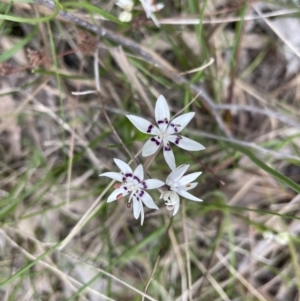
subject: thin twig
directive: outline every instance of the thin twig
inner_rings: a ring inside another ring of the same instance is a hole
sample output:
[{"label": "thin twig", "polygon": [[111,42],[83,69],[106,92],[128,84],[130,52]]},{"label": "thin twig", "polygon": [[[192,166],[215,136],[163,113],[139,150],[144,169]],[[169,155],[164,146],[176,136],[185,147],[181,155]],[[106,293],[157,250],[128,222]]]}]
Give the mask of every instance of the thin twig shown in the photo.
[{"label": "thin twig", "polygon": [[294,160],[299,161],[299,156],[296,156],[271,150],[264,148],[253,142],[248,142],[232,138],[231,139],[224,137],[212,134],[202,131],[193,130],[189,130],[189,132],[193,135],[200,137],[205,137],[220,141],[224,141],[243,146],[256,150],[264,154],[268,154],[273,156],[277,158],[286,159],[290,159]]},{"label": "thin twig", "polygon": [[182,18],[178,17],[174,18],[162,19],[159,20],[160,24],[171,25],[196,25],[201,23],[202,24],[217,24],[228,23],[254,20],[279,16],[288,15],[292,14],[299,13],[299,9],[291,9],[287,10],[283,10],[257,15],[250,14],[242,18],[240,17],[221,18],[215,19],[200,20],[199,18]]},{"label": "thin twig", "polygon": [[215,106],[216,110],[229,110],[246,111],[264,115],[277,119],[286,124],[297,128],[300,128],[300,123],[295,120],[291,119],[291,117],[283,115],[283,114],[269,109],[265,109],[260,107],[251,106],[234,104],[220,104]]}]

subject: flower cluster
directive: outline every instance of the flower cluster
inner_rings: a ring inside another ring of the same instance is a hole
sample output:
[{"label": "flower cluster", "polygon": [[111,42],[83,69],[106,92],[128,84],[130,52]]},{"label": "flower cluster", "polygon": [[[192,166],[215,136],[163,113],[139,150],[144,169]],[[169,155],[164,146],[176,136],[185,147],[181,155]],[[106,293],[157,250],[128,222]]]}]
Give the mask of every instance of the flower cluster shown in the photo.
[{"label": "flower cluster", "polygon": [[[154,12],[156,12],[160,10],[164,7],[164,3],[157,3],[157,4],[152,0],[140,0],[142,6],[145,12],[148,19],[151,18],[154,23],[158,28],[160,26],[158,21],[154,14]],[[134,7],[134,3],[133,0],[118,0],[115,4],[120,7],[123,11],[119,14],[119,20],[123,22],[130,22],[132,19],[132,11]]]},{"label": "flower cluster", "polygon": [[197,142],[179,134],[187,125],[196,114],[193,112],[187,113],[171,119],[168,105],[165,98],[161,95],[157,100],[155,108],[155,118],[157,126],[143,118],[132,115],[127,115],[127,117],[133,124],[136,128],[142,132],[153,136],[143,146],[142,153],[143,157],[154,156],[162,147],[165,160],[172,171],[167,178],[165,182],[157,179],[148,179],[144,180],[144,171],[141,163],[133,172],[129,165],[118,159],[114,159],[115,163],[119,168],[122,173],[112,172],[107,172],[100,175],[110,178],[119,182],[115,185],[115,189],[108,198],[108,203],[120,199],[129,194],[130,194],[127,205],[130,209],[132,203],[134,216],[137,220],[141,215],[141,224],[143,224],[144,218],[144,212],[143,205],[152,209],[159,209],[151,197],[146,190],[158,189],[162,192],[160,198],[164,200],[168,210],[173,210],[173,216],[178,212],[180,205],[180,200],[179,196],[195,201],[201,202],[202,200],[187,192],[194,188],[198,183],[194,182],[201,174],[201,172],[192,173],[188,175],[184,175],[190,166],[186,164],[176,167],[175,157],[170,145],[170,142],[185,150],[196,151],[203,150],[204,146]]}]

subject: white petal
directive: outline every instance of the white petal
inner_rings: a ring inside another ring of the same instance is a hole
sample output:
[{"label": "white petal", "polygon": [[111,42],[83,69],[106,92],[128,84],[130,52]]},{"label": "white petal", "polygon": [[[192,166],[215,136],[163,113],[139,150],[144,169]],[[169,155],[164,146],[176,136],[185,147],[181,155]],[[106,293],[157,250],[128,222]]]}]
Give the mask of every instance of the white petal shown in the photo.
[{"label": "white petal", "polygon": [[160,27],[159,21],[158,20],[151,10],[150,8],[149,15],[149,16],[157,27]]},{"label": "white petal", "polygon": [[140,201],[138,201],[134,196],[133,199],[133,212],[135,219],[138,219],[139,216],[141,211]]},{"label": "white petal", "polygon": [[116,164],[120,169],[123,174],[131,173],[131,174],[133,173],[131,168],[128,164],[123,161],[119,159],[116,159],[115,157],[114,161]]},{"label": "white petal", "polygon": [[118,17],[118,19],[122,22],[126,23],[131,21],[132,19],[132,13],[130,11],[126,11],[126,10],[122,12],[121,12]]},{"label": "white petal", "polygon": [[167,163],[171,169],[172,170],[174,170],[176,167],[174,154],[172,150],[169,146],[165,146],[163,147],[164,149],[163,151],[164,157]]},{"label": "white petal", "polygon": [[190,112],[179,116],[175,118],[171,121],[169,126],[167,130],[168,133],[171,134],[178,133],[186,127],[186,126],[191,120],[194,116],[195,114],[194,112]]},{"label": "white petal", "polygon": [[151,13],[150,8],[150,2],[149,4],[147,0],[140,0],[141,3],[144,10],[146,14],[147,18],[150,18],[150,11]]},{"label": "white petal", "polygon": [[204,201],[194,196],[188,192],[184,190],[178,189],[176,189],[176,192],[183,197],[187,199],[189,199],[195,201],[201,202]]},{"label": "white petal", "polygon": [[160,209],[157,206],[154,202],[151,196],[145,191],[142,192],[144,192],[142,197],[141,198],[142,202],[144,203],[146,207],[153,209]]},{"label": "white petal", "polygon": [[205,149],[205,147],[199,143],[195,141],[185,137],[179,135],[175,136],[176,135],[172,135],[168,137],[168,139],[169,141],[175,144],[179,147],[186,150],[193,151],[199,151]]},{"label": "white petal", "polygon": [[125,188],[119,188],[115,190],[114,190],[110,195],[107,200],[108,204],[110,202],[116,201],[114,200],[121,198],[125,196],[129,193],[129,191],[124,189]]},{"label": "white petal", "polygon": [[170,186],[171,186],[179,180],[187,170],[189,167],[189,165],[182,165],[178,167],[170,173],[166,180],[166,184]]},{"label": "white petal", "polygon": [[155,108],[155,117],[156,121],[158,124],[161,131],[165,131],[168,125],[168,123],[170,120],[170,113],[168,105],[166,100],[164,96],[160,95],[157,100]]},{"label": "white petal", "polygon": [[154,5],[154,6],[156,10],[157,11],[162,10],[160,9],[164,8],[164,4],[162,3],[158,3]]},{"label": "white petal", "polygon": [[142,152],[142,156],[146,157],[151,155],[155,153],[159,148],[161,144],[161,140],[158,139],[158,137],[153,137],[148,140],[147,141],[143,147]]},{"label": "white petal", "polygon": [[192,173],[188,175],[183,176],[178,182],[177,184],[180,186],[183,186],[192,182],[193,181],[203,173],[201,172],[194,172],[196,173]]},{"label": "white petal", "polygon": [[118,0],[115,4],[125,10],[130,11],[131,11],[134,5],[134,2],[131,0]]},{"label": "white petal", "polygon": [[173,216],[178,212],[180,205],[180,200],[178,194],[176,194],[176,198],[174,195],[174,207]]},{"label": "white petal", "polygon": [[144,219],[144,209],[142,203],[143,202],[139,202],[141,213],[141,225],[143,225]]},{"label": "white petal", "polygon": [[144,172],[143,167],[140,163],[140,165],[138,165],[136,169],[135,168],[133,175],[134,173],[134,176],[138,178],[138,182],[142,181],[144,178]]},{"label": "white petal", "polygon": [[163,181],[155,179],[148,179],[142,182],[144,182],[146,186],[145,188],[142,184],[143,183],[139,184],[139,185],[141,189],[155,189],[160,187],[164,185],[165,183]]},{"label": "white petal", "polygon": [[103,173],[98,176],[103,176],[108,177],[117,181],[122,182],[123,182],[123,177],[125,176],[119,173],[113,172],[105,172],[107,173]]},{"label": "white petal", "polygon": [[146,134],[160,135],[160,131],[159,130],[156,126],[152,124],[147,120],[143,118],[137,116],[131,115],[126,115],[126,116],[138,130]]},{"label": "white petal", "polygon": [[180,186],[178,187],[179,189],[183,189],[187,191],[192,189],[196,187],[198,184],[197,182],[193,183],[190,183],[184,186]]}]

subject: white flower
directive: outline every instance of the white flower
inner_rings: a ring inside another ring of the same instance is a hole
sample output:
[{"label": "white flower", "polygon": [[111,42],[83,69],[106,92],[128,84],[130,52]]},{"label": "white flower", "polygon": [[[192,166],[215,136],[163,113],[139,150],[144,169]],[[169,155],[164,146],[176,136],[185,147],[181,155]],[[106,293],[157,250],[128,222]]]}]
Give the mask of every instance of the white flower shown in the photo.
[{"label": "white flower", "polygon": [[166,201],[166,205],[168,210],[173,210],[173,217],[178,211],[180,206],[180,202],[179,195],[187,199],[195,201],[202,202],[202,200],[194,196],[187,191],[196,187],[198,183],[190,183],[193,181],[199,176],[200,176],[202,172],[198,172],[192,173],[188,175],[183,176],[189,167],[189,165],[181,165],[174,170],[170,173],[166,180],[166,184],[169,190],[164,192],[160,197]]},{"label": "white flower", "polygon": [[131,0],[118,0],[115,4],[120,7],[120,8],[124,10],[124,11],[119,14],[119,20],[123,22],[130,22],[132,19],[132,13],[131,11],[133,10],[134,2]]},{"label": "white flower", "polygon": [[153,13],[154,12],[161,10],[164,6],[164,4],[163,3],[159,3],[155,4],[155,0],[140,0],[140,1],[148,19],[151,18],[157,27],[160,27],[160,25],[157,19]]},{"label": "white flower", "polygon": [[118,19],[122,22],[130,22],[132,19],[132,13],[130,12],[124,11],[120,13],[118,18],[120,18]]},{"label": "white flower", "polygon": [[291,236],[288,232],[281,232],[277,234],[272,233],[274,232],[269,231],[265,231],[264,233],[263,231],[263,237],[269,242],[273,240],[274,240],[278,243],[282,245],[287,245],[289,243]]},{"label": "white flower", "polygon": [[121,160],[117,159],[114,159],[115,163],[120,169],[122,173],[112,172],[107,172],[99,175],[102,176],[108,177],[117,181],[122,182],[122,184],[116,184],[115,186],[116,190],[112,192],[108,198],[107,202],[112,202],[125,196],[131,193],[128,202],[128,207],[132,206],[131,205],[131,199],[133,199],[133,211],[135,219],[138,219],[141,213],[141,225],[143,224],[144,218],[144,211],[142,203],[147,207],[153,209],[159,209],[153,201],[152,197],[144,189],[153,189],[158,188],[164,185],[164,182],[154,179],[150,179],[144,180],[144,172],[141,163],[133,172],[130,166]]},{"label": "white flower", "polygon": [[124,10],[129,12],[132,11],[134,4],[135,3],[131,0],[118,0],[115,4]]},{"label": "white flower", "polygon": [[132,115],[126,115],[129,120],[134,124],[137,129],[146,134],[154,135],[155,137],[150,138],[145,144],[142,151],[142,155],[145,157],[152,155],[158,150],[161,145],[163,145],[163,149],[164,157],[167,163],[172,170],[176,168],[174,155],[169,143],[171,142],[183,149],[193,151],[197,151],[205,149],[205,147],[199,143],[178,134],[181,130],[182,131],[194,116],[195,112],[190,112],[179,116],[170,121],[170,113],[168,105],[164,96],[160,95],[156,102],[155,111],[155,117],[158,127],[143,118]]}]

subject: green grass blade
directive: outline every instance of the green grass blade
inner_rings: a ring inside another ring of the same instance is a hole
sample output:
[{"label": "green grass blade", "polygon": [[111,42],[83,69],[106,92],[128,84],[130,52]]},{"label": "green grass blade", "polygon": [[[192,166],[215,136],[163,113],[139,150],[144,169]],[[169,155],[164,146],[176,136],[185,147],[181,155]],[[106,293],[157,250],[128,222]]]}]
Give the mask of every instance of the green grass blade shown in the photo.
[{"label": "green grass blade", "polygon": [[37,28],[35,28],[30,34],[20,41],[13,46],[12,48],[0,55],[0,63],[6,61],[12,57],[21,49],[30,42],[31,39],[35,36],[37,32]]},{"label": "green grass blade", "polygon": [[56,249],[60,244],[60,242],[54,246],[43,253],[39,256],[33,261],[20,270],[4,281],[0,283],[0,288],[2,288],[6,285],[10,283],[16,279],[27,271],[41,260],[44,258]]},{"label": "green grass blade", "polygon": [[86,9],[89,13],[94,13],[98,14],[102,16],[106,19],[113,22],[120,24],[123,24],[118,18],[102,9],[98,7],[87,3],[81,2],[65,2],[67,3],[63,3],[64,8],[70,7],[68,8],[70,8],[74,7]]},{"label": "green grass blade", "polygon": [[54,13],[48,16],[39,18],[23,18],[16,16],[0,14],[0,19],[10,21],[21,23],[36,24],[40,23],[41,22],[45,22],[50,21],[56,17],[59,11],[59,7],[58,5]]},{"label": "green grass blade", "polygon": [[253,154],[253,152],[246,148],[235,144],[231,144],[231,147],[236,150],[244,154],[249,157],[252,161],[254,163],[262,169],[274,177],[287,185],[295,191],[299,193],[300,193],[300,186],[292,180],[286,176],[279,172],[275,170],[269,166]]}]

